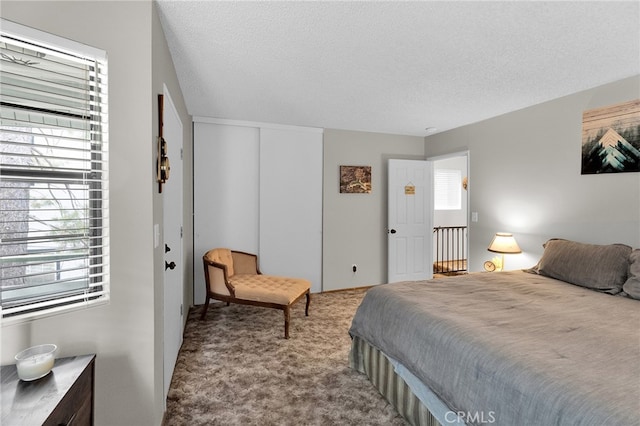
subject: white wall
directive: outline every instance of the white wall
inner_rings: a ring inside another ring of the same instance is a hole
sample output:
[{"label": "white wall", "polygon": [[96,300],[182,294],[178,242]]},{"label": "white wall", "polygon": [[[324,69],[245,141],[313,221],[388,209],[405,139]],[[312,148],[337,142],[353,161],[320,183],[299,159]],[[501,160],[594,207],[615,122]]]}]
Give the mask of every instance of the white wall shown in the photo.
[{"label": "white wall", "polygon": [[[152,85],[150,105],[152,111],[151,142],[153,153],[150,159],[149,172],[152,176],[151,189],[153,196],[153,224],[159,224],[162,234],[164,218],[163,194],[159,193],[157,184],[155,180],[156,172],[157,142],[159,113],[156,95],[164,93],[165,86],[171,95],[171,99],[183,125],[182,145],[179,147],[183,149],[182,174],[183,189],[182,210],[183,224],[182,257],[175,262],[182,262],[182,269],[184,314],[182,328],[186,322],[192,299],[193,270],[191,266],[193,257],[193,224],[191,219],[193,212],[193,200],[192,133],[191,118],[187,111],[174,66],[154,2],[153,12],[151,17],[152,29]],[[154,252],[154,334],[154,373],[155,393],[154,404],[158,412],[164,411],[164,376],[163,372],[164,358],[164,265],[165,257],[164,246],[161,242]],[[178,141],[170,140],[172,150]],[[170,159],[172,164],[177,164],[177,159]],[[175,168],[170,175],[170,179],[175,176]],[[160,235],[160,241],[164,241],[164,236]]]},{"label": "white wall", "polygon": [[[109,88],[111,302],[107,305],[2,328],[1,362],[10,364],[15,353],[29,346],[42,343],[56,343],[59,348],[59,357],[93,352],[97,354],[96,367],[95,421],[97,425],[143,425],[160,424],[162,416],[162,341],[158,340],[162,333],[161,300],[158,295],[162,290],[162,255],[153,249],[153,223],[162,223],[162,203],[156,194],[157,186],[154,179],[157,93],[162,93],[162,84],[152,78],[156,66],[166,70],[157,74],[158,80],[173,73],[166,57],[152,61],[152,37],[160,35],[152,1],[121,2],[83,1],[3,1],[0,15],[4,18],[105,50],[108,54]],[[175,102],[180,92],[174,77],[168,82]]]},{"label": "white wall", "polygon": [[479,219],[477,223],[470,222],[470,270],[481,271],[483,261],[494,257],[486,249],[494,233],[501,231],[512,232],[524,252],[519,255],[505,255],[506,269],[524,268],[533,266],[542,254],[542,244],[549,238],[558,237],[599,244],[620,242],[636,247],[640,247],[640,173],[627,173],[596,175],[581,175],[581,128],[583,111],[630,100],[640,96],[640,77],[633,77],[457,129],[427,137],[424,144],[427,157],[465,150],[470,150],[470,212],[478,212]]},{"label": "white wall", "polygon": [[[324,130],[324,189],[323,214],[323,291],[380,284],[387,282],[387,160],[391,158],[425,160],[423,138],[417,137],[328,129]],[[347,194],[339,192],[339,165],[368,165],[372,167],[372,190],[370,194]],[[352,271],[352,264],[358,264],[358,270],[355,275]]]}]

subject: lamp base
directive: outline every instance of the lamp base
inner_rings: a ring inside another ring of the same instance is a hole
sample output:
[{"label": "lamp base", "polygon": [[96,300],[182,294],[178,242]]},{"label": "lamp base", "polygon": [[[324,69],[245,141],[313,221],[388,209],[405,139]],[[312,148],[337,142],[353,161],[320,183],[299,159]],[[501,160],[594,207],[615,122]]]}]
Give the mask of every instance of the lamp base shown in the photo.
[{"label": "lamp base", "polygon": [[502,271],[504,268],[504,256],[503,254],[495,257],[491,259],[491,260],[496,267],[495,271]]}]

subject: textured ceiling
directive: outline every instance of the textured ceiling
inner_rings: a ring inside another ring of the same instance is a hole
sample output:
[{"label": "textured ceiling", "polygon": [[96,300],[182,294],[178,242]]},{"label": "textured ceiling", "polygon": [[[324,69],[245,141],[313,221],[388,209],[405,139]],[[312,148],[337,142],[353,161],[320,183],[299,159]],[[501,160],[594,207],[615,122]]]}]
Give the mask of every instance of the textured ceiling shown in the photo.
[{"label": "textured ceiling", "polygon": [[478,2],[236,2],[157,0],[159,12],[189,113],[195,116],[424,136],[426,126],[444,131],[640,73],[640,2],[540,2],[536,1]]}]

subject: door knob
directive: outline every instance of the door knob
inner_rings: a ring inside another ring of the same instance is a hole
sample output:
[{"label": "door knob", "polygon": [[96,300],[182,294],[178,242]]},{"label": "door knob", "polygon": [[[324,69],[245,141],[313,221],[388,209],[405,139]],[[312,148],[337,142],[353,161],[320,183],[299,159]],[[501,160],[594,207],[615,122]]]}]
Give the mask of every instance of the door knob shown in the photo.
[{"label": "door knob", "polygon": [[173,270],[176,266],[176,263],[172,261],[172,262],[168,263],[170,262],[165,261],[165,270],[169,269]]},{"label": "door knob", "polygon": [[171,251],[170,247],[165,243],[165,253],[169,252],[170,251]]},{"label": "door knob", "polygon": [[389,231],[391,234],[395,234],[397,231],[394,229],[392,229]]}]

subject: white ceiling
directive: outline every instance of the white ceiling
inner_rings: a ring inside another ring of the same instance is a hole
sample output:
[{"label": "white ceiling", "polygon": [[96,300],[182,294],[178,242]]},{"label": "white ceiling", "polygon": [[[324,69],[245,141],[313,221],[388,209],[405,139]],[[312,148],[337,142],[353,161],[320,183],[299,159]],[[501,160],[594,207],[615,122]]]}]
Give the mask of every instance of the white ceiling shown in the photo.
[{"label": "white ceiling", "polygon": [[189,113],[196,116],[329,128],[424,136],[426,127],[436,127],[438,132],[475,122],[640,73],[640,1],[613,2],[550,2],[528,1],[494,2],[427,1],[423,2],[241,2],[157,0],[159,12]]}]

